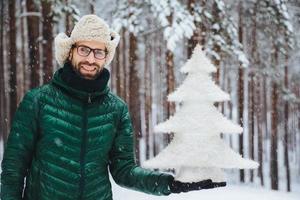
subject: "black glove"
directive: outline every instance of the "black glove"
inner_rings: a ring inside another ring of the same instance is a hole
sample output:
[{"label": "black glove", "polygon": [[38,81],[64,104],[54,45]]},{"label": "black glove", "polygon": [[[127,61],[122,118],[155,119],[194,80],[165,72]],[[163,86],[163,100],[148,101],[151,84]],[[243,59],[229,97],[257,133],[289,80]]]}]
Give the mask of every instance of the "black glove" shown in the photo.
[{"label": "black glove", "polygon": [[197,190],[206,189],[210,189],[218,187],[222,187],[226,186],[226,182],[212,182],[212,180],[210,179],[205,180],[197,182],[186,183],[174,180],[174,177],[170,184],[169,183],[170,191],[173,193],[187,192]]}]

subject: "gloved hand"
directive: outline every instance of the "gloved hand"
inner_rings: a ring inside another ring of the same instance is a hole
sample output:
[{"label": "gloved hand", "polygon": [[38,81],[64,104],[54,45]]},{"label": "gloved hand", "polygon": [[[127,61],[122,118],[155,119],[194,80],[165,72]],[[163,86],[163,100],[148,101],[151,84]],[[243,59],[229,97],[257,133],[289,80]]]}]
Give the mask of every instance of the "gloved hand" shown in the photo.
[{"label": "gloved hand", "polygon": [[174,180],[174,177],[172,181],[171,179],[170,185],[169,183],[170,191],[173,193],[187,192],[197,190],[206,189],[210,189],[218,187],[222,187],[226,186],[226,182],[212,182],[212,180],[210,179],[205,180],[197,182],[186,183]]}]

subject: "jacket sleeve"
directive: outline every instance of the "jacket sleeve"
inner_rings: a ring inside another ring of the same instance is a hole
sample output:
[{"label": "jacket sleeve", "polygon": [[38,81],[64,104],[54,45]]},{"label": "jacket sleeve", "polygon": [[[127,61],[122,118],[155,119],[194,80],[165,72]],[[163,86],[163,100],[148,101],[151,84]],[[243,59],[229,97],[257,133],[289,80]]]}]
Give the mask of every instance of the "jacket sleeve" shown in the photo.
[{"label": "jacket sleeve", "polygon": [[20,104],[15,113],[10,131],[7,141],[5,145],[4,153],[2,162],[1,185],[1,200],[21,200],[24,186],[24,177],[26,177],[29,168],[31,163],[31,158],[33,153],[34,147],[34,139],[36,134],[37,128],[34,105],[36,105],[32,94],[29,91],[24,97]]},{"label": "jacket sleeve", "polygon": [[122,114],[120,122],[118,128],[116,137],[114,142],[113,147],[110,153],[110,163],[109,167],[113,178],[116,183],[121,186],[154,195],[168,195],[171,193],[169,187],[169,182],[174,178],[171,175],[149,170],[144,169],[136,165],[135,161],[135,157],[133,143],[133,130],[131,121],[127,106],[125,104]]}]

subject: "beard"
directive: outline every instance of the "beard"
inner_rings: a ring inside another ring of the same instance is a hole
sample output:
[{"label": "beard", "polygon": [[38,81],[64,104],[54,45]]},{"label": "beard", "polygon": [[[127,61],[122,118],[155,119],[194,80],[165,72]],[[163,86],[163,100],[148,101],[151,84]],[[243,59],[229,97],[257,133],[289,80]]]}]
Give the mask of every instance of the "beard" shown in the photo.
[{"label": "beard", "polygon": [[84,61],[76,63],[72,62],[72,63],[74,71],[81,77],[85,79],[94,80],[100,75],[104,67],[104,63],[103,65],[100,65],[96,63],[90,63],[86,61]]}]

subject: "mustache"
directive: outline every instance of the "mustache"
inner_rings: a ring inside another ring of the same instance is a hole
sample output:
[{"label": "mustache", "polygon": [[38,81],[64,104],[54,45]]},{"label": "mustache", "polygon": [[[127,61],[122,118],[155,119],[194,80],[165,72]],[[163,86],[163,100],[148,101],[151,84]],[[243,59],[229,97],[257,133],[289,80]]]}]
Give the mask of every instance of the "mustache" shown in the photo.
[{"label": "mustache", "polygon": [[79,64],[79,66],[82,65],[97,66],[95,67],[99,68],[101,67],[96,63],[90,63],[86,61],[82,61],[84,62],[79,62],[78,66]]}]

